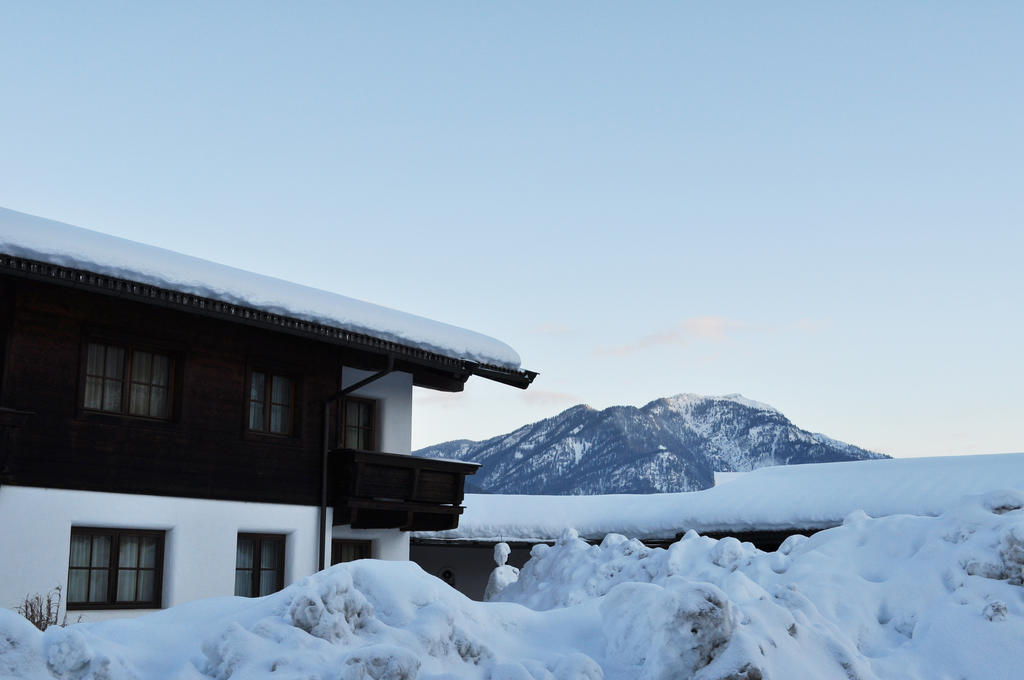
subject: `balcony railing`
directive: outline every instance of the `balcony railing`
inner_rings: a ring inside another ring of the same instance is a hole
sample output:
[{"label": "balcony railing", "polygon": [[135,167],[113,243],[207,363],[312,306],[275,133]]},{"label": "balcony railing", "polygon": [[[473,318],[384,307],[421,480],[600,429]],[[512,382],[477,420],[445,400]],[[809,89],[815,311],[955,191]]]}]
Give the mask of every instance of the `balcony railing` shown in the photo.
[{"label": "balcony railing", "polygon": [[331,452],[329,457],[330,481],[335,525],[349,524],[354,528],[398,528],[404,530],[442,530],[456,528],[463,506],[465,476],[475,473],[479,466],[474,463],[429,459],[397,454],[338,449]]}]

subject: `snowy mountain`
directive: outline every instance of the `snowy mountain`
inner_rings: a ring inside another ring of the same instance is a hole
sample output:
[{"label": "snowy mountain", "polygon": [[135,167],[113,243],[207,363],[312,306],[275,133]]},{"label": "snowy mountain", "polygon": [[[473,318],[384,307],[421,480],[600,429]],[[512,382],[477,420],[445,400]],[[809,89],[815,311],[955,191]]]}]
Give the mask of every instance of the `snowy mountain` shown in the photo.
[{"label": "snowy mountain", "polygon": [[577,405],[555,416],[481,442],[458,440],[427,447],[413,453],[425,457],[455,459],[482,463],[481,471],[467,480],[467,490],[494,493],[579,495],[613,493],[646,493],[697,490],[713,487],[713,472],[740,472],[773,465],[860,460],[886,456],[800,429],[773,407],[735,395],[716,397],[682,394],[653,401],[642,407],[615,406],[599,411],[585,405]]}]

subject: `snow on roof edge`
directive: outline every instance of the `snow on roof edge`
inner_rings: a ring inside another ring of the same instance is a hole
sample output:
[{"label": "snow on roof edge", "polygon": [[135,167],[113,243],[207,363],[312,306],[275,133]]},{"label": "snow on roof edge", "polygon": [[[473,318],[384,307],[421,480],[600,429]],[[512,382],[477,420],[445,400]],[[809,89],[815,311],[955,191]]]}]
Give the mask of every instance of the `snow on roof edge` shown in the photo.
[{"label": "snow on roof edge", "polygon": [[414,347],[446,356],[513,370],[521,370],[521,359],[512,347],[494,338],[438,321],[337,294],[72,225],[0,207],[0,251],[13,256],[89,271],[259,309]]}]

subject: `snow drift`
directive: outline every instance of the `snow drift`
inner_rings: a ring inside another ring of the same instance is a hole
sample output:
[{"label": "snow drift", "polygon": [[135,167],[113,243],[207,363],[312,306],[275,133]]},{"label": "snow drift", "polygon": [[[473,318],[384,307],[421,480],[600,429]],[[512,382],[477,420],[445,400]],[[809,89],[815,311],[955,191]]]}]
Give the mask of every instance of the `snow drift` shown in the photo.
[{"label": "snow drift", "polygon": [[225,598],[196,602],[137,619],[78,625],[39,633],[13,612],[0,612],[0,677],[74,680],[297,678],[331,680],[438,680],[445,679],[513,680],[682,679],[719,680],[1017,678],[1024,653],[1024,492],[1007,491],[969,497],[939,517],[901,515],[872,519],[862,512],[851,513],[841,526],[806,538],[794,535],[775,553],[765,553],[733,539],[713,540],[691,532],[667,549],[649,549],[637,541],[611,534],[599,545],[589,545],[567,530],[554,547],[538,546],[516,579],[505,579],[492,602],[473,602],[411,564],[364,561],[335,566],[271,596],[255,600]]}]

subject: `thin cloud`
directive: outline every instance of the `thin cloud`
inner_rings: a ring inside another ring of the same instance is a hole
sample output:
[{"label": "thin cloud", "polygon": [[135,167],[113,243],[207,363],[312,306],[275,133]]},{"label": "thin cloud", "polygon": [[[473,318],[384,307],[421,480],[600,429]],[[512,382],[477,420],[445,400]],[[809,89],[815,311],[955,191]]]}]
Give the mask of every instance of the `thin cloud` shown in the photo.
[{"label": "thin cloud", "polygon": [[597,353],[607,355],[627,355],[655,347],[671,345],[686,345],[696,340],[705,340],[716,343],[726,342],[737,332],[755,330],[762,328],[744,322],[717,316],[700,316],[687,319],[667,330],[645,336],[633,342],[606,348],[598,348]]},{"label": "thin cloud", "polygon": [[829,321],[805,318],[789,323],[772,325],[751,323],[719,316],[700,316],[689,318],[664,331],[644,336],[632,342],[614,346],[597,348],[594,352],[600,355],[623,356],[662,346],[685,346],[697,341],[720,345],[736,339],[741,334],[785,331],[820,332],[829,328]]}]

